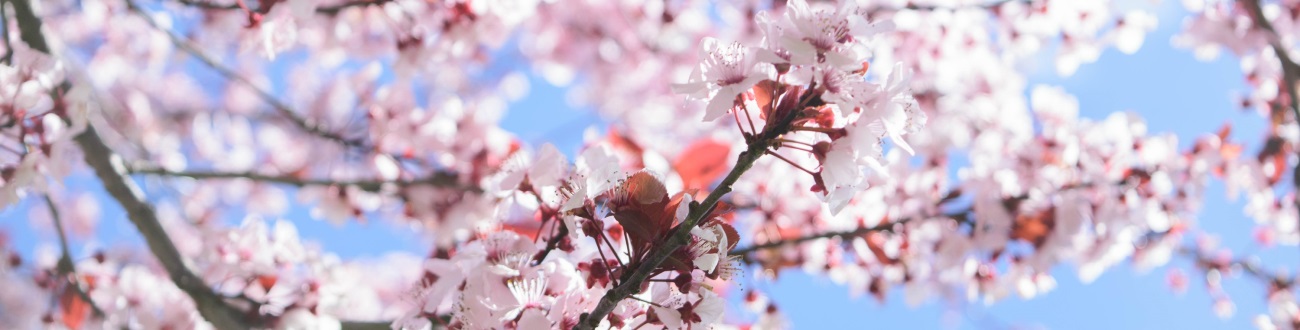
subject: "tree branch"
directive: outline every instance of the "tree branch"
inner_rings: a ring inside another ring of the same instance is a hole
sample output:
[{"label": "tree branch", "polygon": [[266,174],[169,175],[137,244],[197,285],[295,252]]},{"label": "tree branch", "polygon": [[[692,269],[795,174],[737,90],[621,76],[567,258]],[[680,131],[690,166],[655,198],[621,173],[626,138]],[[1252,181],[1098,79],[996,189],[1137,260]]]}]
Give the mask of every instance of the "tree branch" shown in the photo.
[{"label": "tree branch", "polygon": [[804,107],[810,105],[819,93],[815,85],[806,91],[798,105],[798,109],[791,109],[769,127],[761,137],[750,142],[746,150],[739,155],[735,166],[711,193],[700,203],[692,203],[687,217],[664,242],[658,245],[634,272],[625,274],[619,285],[607,292],[591,312],[582,314],[574,330],[588,330],[596,328],[618,303],[627,297],[640,291],[643,283],[656,268],[669,257],[671,253],[687,243],[691,235],[690,231],[705,217],[712,213],[719,199],[731,191],[731,187],[743,173],[749,170],[758,159],[764,155],[769,146],[792,128],[792,124]]},{"label": "tree branch", "polygon": [[[152,206],[147,203],[140,189],[129,177],[121,157],[105,144],[92,124],[88,124],[84,131],[74,137],[74,141],[81,147],[84,159],[104,185],[106,190],[126,211],[128,219],[135,225],[153,254],[169,275],[172,282],[192,299],[200,315],[217,329],[246,329],[256,326],[243,316],[243,312],[223,301],[223,297],[217,294],[199,277],[192,272],[162,226]],[[12,2],[23,41],[33,49],[53,56],[52,52],[41,30],[42,22],[32,9],[28,0],[6,0]],[[59,262],[59,268],[73,270],[73,265],[69,256],[67,242],[57,210],[47,195],[46,200],[59,231],[60,243],[64,253]],[[341,321],[341,329],[387,329],[390,322]],[[98,316],[104,314],[78,286],[74,286]]]},{"label": "tree branch", "polygon": [[[1300,65],[1291,58],[1280,36],[1272,25],[1264,16],[1259,0],[1241,0],[1242,5],[1249,13],[1256,26],[1266,32],[1269,43],[1280,63],[1283,73],[1283,86],[1289,99],[1289,104],[1295,121],[1300,125],[1300,96],[1296,95],[1300,92],[1297,85],[1300,80]],[[1300,162],[1293,169],[1293,186],[1297,194],[1300,194]],[[1297,210],[1297,221],[1300,221],[1300,197],[1295,197],[1294,204]]]},{"label": "tree branch", "polygon": [[1279,288],[1288,288],[1295,285],[1295,281],[1284,276],[1280,276],[1276,273],[1272,273],[1262,268],[1257,261],[1250,259],[1243,259],[1221,260],[1205,255],[1202,251],[1193,248],[1185,247],[1181,247],[1176,251],[1178,254],[1192,258],[1198,268],[1206,270],[1213,269],[1218,269],[1222,271],[1227,271],[1236,268],[1240,268],[1246,274],[1259,280],[1267,282]]},{"label": "tree branch", "polygon": [[386,185],[394,185],[398,187],[405,187],[423,185],[451,188],[477,193],[482,192],[480,187],[468,185],[461,185],[458,174],[447,172],[435,172],[425,177],[409,180],[347,180],[307,179],[284,175],[270,175],[251,172],[180,171],[172,171],[157,167],[137,166],[128,169],[129,173],[176,177],[184,177],[196,179],[244,179],[290,185],[295,187],[316,186],[354,186],[366,191],[375,192],[380,190]]},{"label": "tree branch", "polygon": [[[146,203],[138,188],[124,172],[121,160],[102,140],[92,125],[88,125],[85,130],[75,137],[75,141],[81,148],[86,163],[92,168],[109,193],[126,211],[129,219],[141,233],[150,249],[176,285],[193,299],[200,314],[217,329],[239,329],[250,327],[242,321],[241,312],[227,305],[198,277],[186,267],[179,252],[170,240],[160,223],[151,205]],[[11,0],[21,32],[22,40],[35,50],[53,55],[41,30],[42,23],[30,6],[29,0]]]},{"label": "tree branch", "polygon": [[987,9],[991,9],[1007,3],[1016,2],[1026,3],[1026,4],[1035,2],[1032,0],[998,0],[980,4],[971,4],[955,6],[924,5],[920,5],[909,2],[903,9],[917,10],[922,11],[930,11],[950,9],[951,10],[972,8]]},{"label": "tree branch", "polygon": [[[374,6],[384,4],[395,0],[358,0],[341,3],[334,5],[318,7],[315,13],[331,16],[336,15],[343,10],[354,7]],[[238,4],[234,3],[226,4],[218,4],[207,1],[195,0],[175,0],[179,3],[184,5],[202,9],[219,10],[232,10],[241,9]]]},{"label": "tree branch", "polygon": [[238,83],[253,91],[279,114],[291,122],[297,127],[311,134],[351,147],[361,147],[365,143],[360,139],[348,138],[328,130],[315,123],[311,123],[308,119],[301,116],[288,105],[282,102],[278,98],[232,70],[222,65],[215,59],[209,56],[180,36],[160,25],[132,0],[126,0],[127,7],[139,16],[150,26],[167,35],[172,43],[177,47],[193,56],[205,65],[227,79]]},{"label": "tree branch", "polygon": [[43,195],[44,201],[48,208],[58,236],[61,250],[62,251],[56,266],[56,269],[59,275],[66,277],[68,283],[69,289],[73,290],[79,297],[91,307],[94,316],[102,318],[105,314],[102,309],[96,305],[82,286],[76,270],[75,265],[70,255],[70,250],[60,214],[52,199],[47,195]]},{"label": "tree branch", "polygon": [[841,238],[854,237],[873,232],[893,231],[897,226],[926,219],[939,218],[955,219],[959,222],[969,222],[968,218],[965,214],[971,211],[968,209],[960,212],[938,215],[923,215],[906,218],[896,221],[882,223],[869,227],[863,227],[851,230],[839,231],[832,231],[819,233],[787,239],[780,239],[731,250],[727,255],[740,255],[744,256],[759,250],[777,248],[806,242],[819,239],[839,237]]},{"label": "tree branch", "polygon": [[81,147],[86,161],[104,184],[106,189],[123,207],[127,211],[128,217],[141,233],[150,249],[179,288],[193,298],[201,315],[218,329],[232,329],[247,328],[251,325],[245,323],[240,311],[228,305],[200,278],[185,265],[183,258],[160,223],[152,206],[147,203],[139,189],[126,173],[120,157],[111,150],[100,138],[93,126],[87,126],[86,130],[76,137],[76,141]]}]

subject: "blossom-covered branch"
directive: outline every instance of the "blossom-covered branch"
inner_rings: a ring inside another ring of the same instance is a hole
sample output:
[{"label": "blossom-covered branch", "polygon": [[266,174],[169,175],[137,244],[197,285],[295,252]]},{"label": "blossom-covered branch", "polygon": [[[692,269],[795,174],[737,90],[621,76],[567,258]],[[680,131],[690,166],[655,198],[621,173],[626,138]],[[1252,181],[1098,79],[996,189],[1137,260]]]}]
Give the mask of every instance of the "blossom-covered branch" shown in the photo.
[{"label": "blossom-covered branch", "polygon": [[[127,212],[128,217],[137,228],[156,257],[170,275],[174,283],[193,298],[201,314],[217,328],[245,328],[239,312],[224,303],[219,296],[212,292],[202,280],[187,268],[180,255],[159,222],[153,209],[140,194],[140,190],[124,171],[121,160],[101,139],[92,126],[88,126],[74,138],[82,150],[86,163],[93,169],[111,196],[118,201]],[[12,0],[13,6],[23,41],[34,50],[49,54],[51,51],[41,31],[42,22],[26,0]]]},{"label": "blossom-covered branch", "polygon": [[584,313],[575,329],[593,329],[600,325],[608,313],[612,311],[615,305],[627,297],[640,291],[643,283],[674,251],[686,244],[700,220],[712,215],[720,199],[731,191],[731,186],[761,157],[766,154],[768,148],[776,142],[779,137],[789,132],[793,128],[792,124],[807,107],[817,108],[825,104],[816,93],[816,83],[800,97],[797,108],[778,110],[772,113],[785,115],[768,125],[761,134],[749,142],[746,150],[739,155],[733,168],[701,203],[690,203],[688,215],[669,237],[657,246],[641,266],[631,273],[626,273],[618,286],[612,289],[601,298],[599,305],[589,313]]}]

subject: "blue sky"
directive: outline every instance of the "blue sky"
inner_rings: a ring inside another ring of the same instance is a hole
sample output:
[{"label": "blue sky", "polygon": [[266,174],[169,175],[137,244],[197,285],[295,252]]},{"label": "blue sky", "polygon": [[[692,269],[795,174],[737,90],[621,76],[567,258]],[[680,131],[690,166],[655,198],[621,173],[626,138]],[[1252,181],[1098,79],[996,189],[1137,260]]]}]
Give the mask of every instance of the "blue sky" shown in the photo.
[{"label": "blue sky", "polygon": [[[761,290],[775,299],[796,328],[975,329],[1018,327],[1064,329],[1167,329],[1250,328],[1253,315],[1265,312],[1263,286],[1250,279],[1228,279],[1225,284],[1237,305],[1237,314],[1224,321],[1213,315],[1210,299],[1194,273],[1188,293],[1176,296],[1165,285],[1165,267],[1142,275],[1125,265],[1113,268],[1090,285],[1080,284],[1072,266],[1062,265],[1055,270],[1059,288],[1027,302],[1014,297],[990,306],[974,303],[933,301],[916,308],[907,307],[896,293],[881,303],[870,297],[851,298],[845,289],[824,278],[787,270],[778,282],[746,283],[744,290]],[[1071,78],[1057,77],[1047,61],[1030,78],[1030,84],[1061,85],[1080,99],[1082,116],[1099,120],[1116,111],[1135,111],[1147,120],[1150,132],[1176,132],[1184,146],[1195,136],[1214,131],[1226,121],[1234,124],[1234,140],[1248,142],[1248,151],[1256,150],[1264,132],[1264,119],[1254,114],[1240,111],[1232,94],[1248,92],[1236,60],[1229,55],[1208,63],[1195,60],[1190,52],[1175,48],[1168,42],[1182,24],[1177,1],[1165,1],[1157,32],[1150,35],[1139,54],[1125,55],[1108,49],[1096,63],[1085,65]],[[565,103],[565,91],[533,78],[531,95],[513,104],[502,125],[533,145],[551,141],[571,156],[581,142],[582,130],[602,121],[586,109],[576,109]],[[353,222],[338,226],[311,219],[304,209],[295,209],[284,217],[295,221],[304,239],[317,241],[324,249],[345,257],[374,257],[393,251],[426,254],[427,243],[407,232],[381,221],[364,224]],[[1296,247],[1277,247],[1260,251],[1250,240],[1254,222],[1242,214],[1241,201],[1228,201],[1221,183],[1214,182],[1208,192],[1204,209],[1197,220],[1201,229],[1219,234],[1225,245],[1241,254],[1255,252],[1274,267],[1293,265],[1300,254]],[[67,190],[93,193],[99,198],[103,215],[95,238],[74,240],[74,249],[84,258],[93,246],[130,244],[141,247],[138,236],[117,206],[85,172],[67,179]],[[29,201],[0,212],[0,228],[11,234],[15,245],[29,257],[39,246],[52,250],[55,236],[47,230],[31,229],[27,221],[29,208],[45,206]],[[161,189],[148,189],[153,199],[173,198],[160,194]],[[1187,260],[1175,259],[1171,266],[1188,266]]]}]

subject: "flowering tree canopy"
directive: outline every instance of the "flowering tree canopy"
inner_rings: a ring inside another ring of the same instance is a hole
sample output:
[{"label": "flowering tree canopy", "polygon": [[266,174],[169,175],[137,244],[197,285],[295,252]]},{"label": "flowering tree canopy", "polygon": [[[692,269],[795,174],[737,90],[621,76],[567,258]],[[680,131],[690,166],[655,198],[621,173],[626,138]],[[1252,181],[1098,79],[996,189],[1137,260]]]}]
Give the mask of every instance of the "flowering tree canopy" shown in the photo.
[{"label": "flowering tree canopy", "polygon": [[[22,254],[3,230],[0,241],[0,328],[385,328],[532,329],[785,328],[779,301],[734,288],[738,278],[771,279],[791,269],[822,275],[856,293],[904,295],[910,304],[952,298],[993,302],[1013,295],[1028,298],[1054,289],[1057,265],[1071,265],[1085,283],[1123,262],[1148,270],[1180,257],[1192,259],[1220,313],[1231,313],[1233,302],[1218,284],[1222,275],[1240,273],[1266,284],[1268,310],[1253,311],[1261,328],[1300,328],[1293,275],[1218,247],[1196,219],[1208,184],[1217,180],[1247,200],[1244,213],[1255,220],[1257,244],[1300,244],[1300,101],[1300,0],[1182,1],[1190,13],[1174,42],[1204,59],[1226,50],[1237,58],[1252,89],[1241,101],[1268,122],[1264,141],[1230,141],[1228,126],[1180,144],[1176,135],[1149,131],[1138,113],[1116,113],[1100,121],[1080,118],[1080,101],[1059,86],[1027,86],[1025,64],[1047,55],[1058,74],[1068,76],[1112,47],[1124,53],[1138,52],[1157,18],[1120,1],[1032,0],[740,0],[723,2],[614,0],[0,0],[0,208],[33,205],[29,226],[53,228],[58,249],[51,255]],[[604,134],[587,134],[579,151],[528,143],[499,125],[510,103],[526,94],[530,75],[570,89],[572,101],[589,106],[609,123]],[[348,261],[318,247],[296,229],[311,220],[393,222],[429,238],[428,254]],[[70,250],[68,240],[128,222],[146,244],[104,248],[86,254]],[[93,179],[116,205],[105,205],[68,184],[78,174]],[[1181,269],[1168,277],[1175,288],[1188,285]],[[727,297],[744,300],[744,310],[727,310]],[[104,217],[99,210],[121,208],[125,218]],[[290,216],[291,209],[310,209],[310,219]]]}]

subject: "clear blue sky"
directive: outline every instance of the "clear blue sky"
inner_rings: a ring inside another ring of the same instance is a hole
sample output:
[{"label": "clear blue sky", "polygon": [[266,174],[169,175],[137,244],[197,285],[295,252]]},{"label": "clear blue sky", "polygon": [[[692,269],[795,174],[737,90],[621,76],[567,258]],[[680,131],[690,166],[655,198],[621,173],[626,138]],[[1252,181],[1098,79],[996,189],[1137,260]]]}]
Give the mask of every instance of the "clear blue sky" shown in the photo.
[{"label": "clear blue sky", "polygon": [[[1253,315],[1265,312],[1263,287],[1253,280],[1231,279],[1224,281],[1239,310],[1234,317],[1223,321],[1213,315],[1200,275],[1193,274],[1187,295],[1174,295],[1165,285],[1165,267],[1140,275],[1126,265],[1113,268],[1088,286],[1079,283],[1071,265],[1054,270],[1059,285],[1056,290],[1026,302],[1014,297],[991,306],[934,301],[917,308],[907,308],[897,292],[881,304],[871,297],[850,298],[846,290],[821,277],[786,271],[776,283],[745,284],[745,290],[761,290],[777,300],[797,329],[852,328],[900,329],[976,329],[1018,327],[1064,329],[1187,329],[1250,328]],[[1180,29],[1182,12],[1171,8],[1160,15],[1160,24],[1137,55],[1124,55],[1108,49],[1097,63],[1085,65],[1072,78],[1057,77],[1046,61],[1041,72],[1032,74],[1030,84],[1062,85],[1081,100],[1081,116],[1100,119],[1115,111],[1137,111],[1147,120],[1150,132],[1174,132],[1185,146],[1196,135],[1212,132],[1226,121],[1234,122],[1234,140],[1249,142],[1247,150],[1256,150],[1264,132],[1264,119],[1252,113],[1240,113],[1232,93],[1247,93],[1236,59],[1228,55],[1210,63],[1199,62],[1187,51],[1174,48],[1168,41]],[[530,96],[513,104],[502,125],[533,145],[552,141],[570,156],[577,150],[583,129],[601,121],[585,109],[574,109],[565,103],[564,91],[534,78]],[[425,255],[427,242],[382,222],[336,226],[310,219],[305,210],[297,208],[285,217],[296,222],[304,239],[317,241],[323,248],[346,258],[376,256],[393,250]],[[1241,201],[1228,202],[1221,183],[1214,182],[1207,193],[1205,207],[1198,220],[1200,228],[1219,233],[1225,245],[1241,253],[1256,252],[1272,267],[1291,265],[1300,258],[1298,247],[1280,247],[1259,251],[1250,240],[1254,222],[1242,214]],[[98,183],[84,173],[68,179],[68,190],[93,192],[99,197],[103,215],[96,238],[73,241],[79,256],[85,257],[92,246],[132,244],[142,248],[134,228],[125,220],[119,207],[106,197]],[[15,245],[29,257],[39,245],[52,250],[55,236],[47,230],[32,230],[27,221],[30,200],[0,213],[0,227],[11,234]],[[176,197],[161,195],[162,189],[146,189],[154,199]],[[1176,258],[1172,266],[1186,266],[1189,262]],[[1178,7],[1177,1],[1165,1],[1161,6]]]}]

